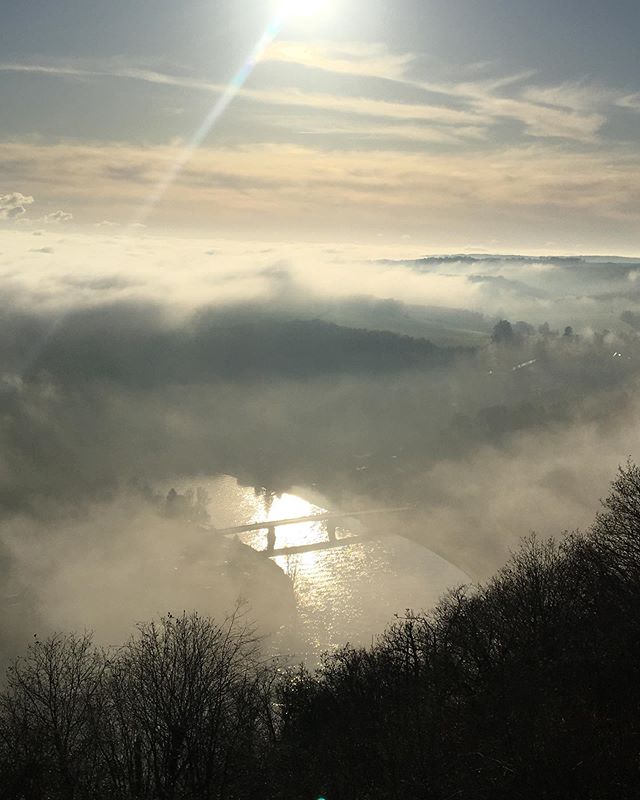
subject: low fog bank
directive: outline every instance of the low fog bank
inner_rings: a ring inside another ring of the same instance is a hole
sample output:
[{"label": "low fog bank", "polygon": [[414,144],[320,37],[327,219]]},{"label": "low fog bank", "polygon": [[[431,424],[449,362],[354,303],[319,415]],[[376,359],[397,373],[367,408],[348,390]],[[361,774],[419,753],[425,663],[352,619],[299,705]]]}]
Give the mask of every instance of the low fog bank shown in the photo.
[{"label": "low fog bank", "polygon": [[299,319],[320,319],[349,327],[383,330],[431,339],[435,344],[474,344],[487,339],[497,319],[525,320],[536,326],[547,322],[558,329],[571,324],[576,330],[628,328],[621,315],[640,312],[640,259],[473,254],[416,257],[416,247],[405,242],[392,248],[375,242],[371,246],[263,243],[162,238],[140,230],[134,237],[112,231],[85,235],[57,230],[12,231],[0,230],[0,278],[5,295],[12,298],[14,307],[51,313],[124,302],[164,305],[169,297],[171,317],[178,318],[206,305],[231,308],[246,305]]},{"label": "low fog bank", "polygon": [[293,586],[275,564],[236,541],[222,538],[210,529],[204,505],[194,503],[190,495],[157,496],[146,487],[133,487],[115,492],[109,500],[80,503],[46,519],[24,514],[9,516],[0,522],[0,558],[4,612],[0,632],[0,664],[24,647],[33,634],[46,635],[55,630],[91,630],[102,645],[112,645],[128,635],[135,623],[164,614],[199,608],[224,618],[239,606],[259,635],[267,637],[266,649],[276,648],[294,653],[300,648]]},{"label": "low fog bank", "polygon": [[[391,532],[409,536],[465,570],[474,579],[488,575],[527,532],[555,535],[565,528],[589,523],[617,465],[640,450],[640,406],[637,401],[640,351],[633,298],[611,297],[635,280],[634,264],[584,262],[585,282],[596,297],[608,283],[610,298],[577,303],[596,311],[593,325],[579,327],[569,302],[560,317],[557,299],[533,298],[533,317],[512,316],[509,323],[473,307],[437,306],[375,296],[376,272],[366,294],[339,296],[297,290],[288,270],[270,274],[270,302],[249,300],[176,307],[142,296],[115,297],[110,281],[88,298],[17,295],[10,280],[0,312],[3,352],[0,367],[0,559],[3,595],[9,610],[1,633],[7,651],[36,630],[94,628],[103,641],[119,640],[135,620],[193,608],[220,615],[249,593],[262,631],[278,631],[291,608],[288,587],[273,593],[275,574],[219,568],[234,560],[189,520],[167,519],[153,499],[155,488],[180,476],[230,474],[245,484],[281,493],[299,485],[323,494],[332,508],[412,504],[415,511]],[[492,261],[481,262],[484,273],[530,269],[551,295],[570,276],[574,286],[583,279],[574,261]],[[445,270],[454,277],[466,264],[460,257],[410,266],[417,282],[425,270]],[[600,315],[619,320],[609,330],[597,326]],[[467,280],[474,292],[486,292],[487,282]],[[440,332],[435,343],[420,336],[426,329]],[[552,305],[560,323],[544,324]],[[501,280],[493,288],[505,297]]]}]

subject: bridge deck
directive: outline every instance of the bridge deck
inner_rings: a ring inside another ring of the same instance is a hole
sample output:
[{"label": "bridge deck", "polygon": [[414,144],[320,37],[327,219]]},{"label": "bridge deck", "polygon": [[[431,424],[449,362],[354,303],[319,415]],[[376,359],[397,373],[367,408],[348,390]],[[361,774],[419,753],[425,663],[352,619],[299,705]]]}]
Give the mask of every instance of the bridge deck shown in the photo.
[{"label": "bridge deck", "polygon": [[413,511],[411,506],[404,507],[347,512],[328,512],[284,520],[270,520],[227,528],[215,529],[215,533],[225,536],[229,536],[252,531],[265,530],[278,527],[311,522],[334,521],[365,518],[378,515],[395,514]]},{"label": "bridge deck", "polygon": [[365,534],[361,535],[354,535],[334,540],[322,541],[296,546],[285,547],[277,549],[259,551],[262,555],[272,558],[280,556],[295,555],[346,547],[355,544],[365,541],[371,541],[375,538],[381,538],[383,534],[370,535]]}]

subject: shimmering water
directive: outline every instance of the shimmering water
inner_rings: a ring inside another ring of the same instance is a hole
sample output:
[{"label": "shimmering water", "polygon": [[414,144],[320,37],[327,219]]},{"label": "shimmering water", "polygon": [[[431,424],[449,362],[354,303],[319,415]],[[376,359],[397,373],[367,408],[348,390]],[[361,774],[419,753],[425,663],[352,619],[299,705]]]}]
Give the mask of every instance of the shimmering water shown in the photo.
[{"label": "shimmering water", "polygon": [[[365,541],[334,549],[274,558],[276,562],[293,581],[307,651],[317,653],[345,643],[367,644],[397,615],[408,609],[417,610],[431,608],[446,589],[469,580],[464,573],[427,549],[396,535],[377,540]],[[303,488],[297,493],[275,496],[239,485],[235,478],[224,476],[215,478],[189,477],[173,483],[179,490],[188,487],[204,487],[210,499],[208,510],[213,524],[219,528],[265,521],[283,520],[322,513],[326,508],[305,498],[308,494]],[[308,544],[328,540],[324,523],[315,522],[277,528],[276,548]],[[241,534],[242,541],[258,550],[266,549],[266,531]],[[355,527],[350,530],[338,528],[337,537],[342,538],[359,532]]]}]

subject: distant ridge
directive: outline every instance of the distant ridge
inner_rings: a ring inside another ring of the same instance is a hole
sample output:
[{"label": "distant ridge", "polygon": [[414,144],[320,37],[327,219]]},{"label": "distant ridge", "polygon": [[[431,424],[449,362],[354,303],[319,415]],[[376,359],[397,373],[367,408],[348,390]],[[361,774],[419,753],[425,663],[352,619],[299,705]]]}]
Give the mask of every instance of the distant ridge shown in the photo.
[{"label": "distant ridge", "polygon": [[581,255],[577,256],[530,256],[514,254],[497,254],[468,253],[464,254],[453,254],[426,256],[413,259],[377,259],[374,263],[391,265],[396,264],[431,264],[435,265],[452,263],[467,263],[472,264],[493,261],[504,261],[520,263],[571,264],[640,264],[640,256],[636,258],[630,257]]}]

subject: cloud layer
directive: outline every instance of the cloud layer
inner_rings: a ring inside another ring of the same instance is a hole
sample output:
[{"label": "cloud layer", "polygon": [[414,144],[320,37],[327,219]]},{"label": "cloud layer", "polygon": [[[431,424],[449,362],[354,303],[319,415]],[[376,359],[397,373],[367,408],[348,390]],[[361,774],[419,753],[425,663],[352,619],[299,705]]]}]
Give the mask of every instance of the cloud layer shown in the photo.
[{"label": "cloud layer", "polygon": [[[190,70],[128,58],[55,60],[0,64],[2,80],[68,81],[72,92],[91,84],[95,98],[113,95],[114,83],[153,101],[154,108],[180,108],[181,114],[163,114],[150,127],[125,108],[118,133],[106,126],[101,142],[84,132],[82,119],[61,137],[5,139],[0,145],[0,163],[24,194],[37,195],[49,207],[43,220],[52,222],[61,207],[80,224],[112,220],[127,224],[143,213],[151,227],[218,232],[232,237],[244,229],[264,236],[294,231],[297,239],[320,237],[364,239],[380,232],[390,236],[419,235],[435,249],[464,247],[466,236],[487,248],[518,249],[562,241],[565,247],[626,253],[637,247],[640,169],[635,139],[636,92],[583,78],[546,84],[534,69],[500,74],[496,64],[449,68],[428,63],[423,53],[395,51],[378,42],[281,41],[274,42],[213,130],[202,128],[202,121],[225,94],[226,84]],[[193,130],[203,147],[192,153]]]}]

